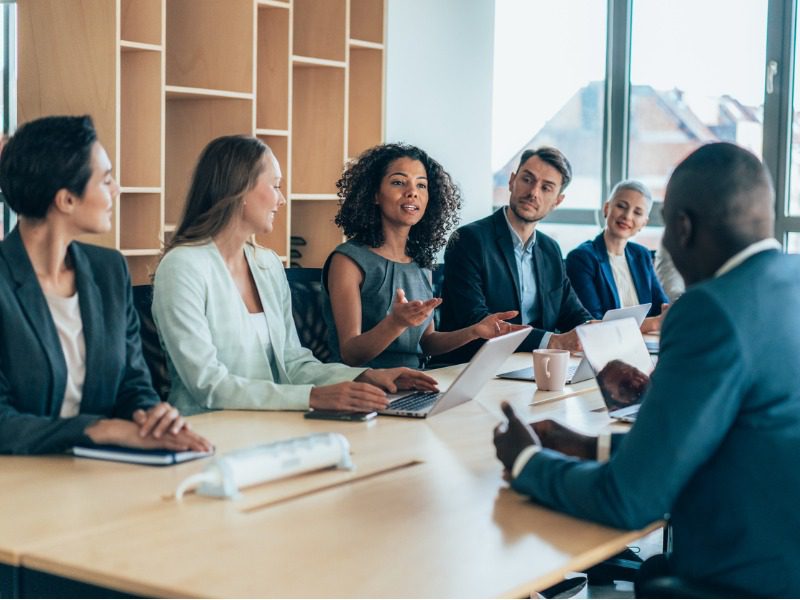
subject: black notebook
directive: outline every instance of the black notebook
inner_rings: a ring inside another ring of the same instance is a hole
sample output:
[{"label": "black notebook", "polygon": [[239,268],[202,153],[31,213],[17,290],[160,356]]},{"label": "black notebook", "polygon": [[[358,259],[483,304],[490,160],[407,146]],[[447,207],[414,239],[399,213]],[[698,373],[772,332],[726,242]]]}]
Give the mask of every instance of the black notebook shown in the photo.
[{"label": "black notebook", "polygon": [[70,452],[79,457],[156,466],[165,466],[184,462],[210,456],[214,452],[182,451],[178,452],[160,449],[147,450],[108,445],[99,445],[95,446],[74,446]]}]

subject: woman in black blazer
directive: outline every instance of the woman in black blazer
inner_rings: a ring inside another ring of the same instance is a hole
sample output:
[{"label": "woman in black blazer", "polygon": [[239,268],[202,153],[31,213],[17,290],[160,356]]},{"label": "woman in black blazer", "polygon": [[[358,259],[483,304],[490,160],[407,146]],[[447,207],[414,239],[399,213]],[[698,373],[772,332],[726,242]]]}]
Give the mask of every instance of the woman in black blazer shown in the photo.
[{"label": "woman in black blazer", "polygon": [[74,241],[78,236],[108,232],[112,227],[113,203],[119,192],[107,154],[98,140],[90,117],[45,117],[22,126],[6,145],[0,157],[0,186],[10,207],[18,214],[19,224],[0,245],[0,453],[27,454],[58,452],[77,444],[97,443],[143,448],[165,448],[173,450],[209,450],[211,444],[191,430],[172,406],[158,401],[142,356],[137,315],[133,306],[130,278],[124,259],[118,252]]}]

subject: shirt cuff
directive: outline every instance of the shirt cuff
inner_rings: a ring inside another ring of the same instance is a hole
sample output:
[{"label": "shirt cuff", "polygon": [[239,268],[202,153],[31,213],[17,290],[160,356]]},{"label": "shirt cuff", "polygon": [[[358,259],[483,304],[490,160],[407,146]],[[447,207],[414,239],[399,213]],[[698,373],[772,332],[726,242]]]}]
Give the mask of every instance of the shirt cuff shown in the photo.
[{"label": "shirt cuff", "polygon": [[541,447],[537,445],[530,445],[523,449],[516,458],[514,462],[511,474],[514,480],[521,472],[532,457],[541,450]]},{"label": "shirt cuff", "polygon": [[538,347],[540,349],[547,349],[548,347],[549,341],[551,337],[553,334],[553,332],[546,332],[543,336]]},{"label": "shirt cuff", "polygon": [[597,462],[606,462],[609,460],[611,447],[611,432],[602,432],[597,437]]}]

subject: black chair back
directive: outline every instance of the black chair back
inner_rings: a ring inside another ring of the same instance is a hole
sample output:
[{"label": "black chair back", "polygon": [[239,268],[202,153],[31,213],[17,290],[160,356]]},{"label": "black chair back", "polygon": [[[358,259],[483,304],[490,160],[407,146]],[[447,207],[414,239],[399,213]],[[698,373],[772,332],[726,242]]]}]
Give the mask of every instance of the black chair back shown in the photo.
[{"label": "black chair back", "polygon": [[152,317],[152,307],[153,289],[152,285],[138,285],[133,287],[133,293],[134,305],[138,313],[140,324],[140,333],[143,356],[150,372],[154,388],[160,398],[166,402],[170,389],[170,379],[167,367],[166,355],[162,348],[156,326]]},{"label": "black chair back", "polygon": [[285,270],[291,293],[293,317],[301,345],[311,350],[314,356],[322,362],[331,362],[332,354],[328,344],[328,328],[324,318],[325,294],[322,284],[322,268],[288,268]]}]

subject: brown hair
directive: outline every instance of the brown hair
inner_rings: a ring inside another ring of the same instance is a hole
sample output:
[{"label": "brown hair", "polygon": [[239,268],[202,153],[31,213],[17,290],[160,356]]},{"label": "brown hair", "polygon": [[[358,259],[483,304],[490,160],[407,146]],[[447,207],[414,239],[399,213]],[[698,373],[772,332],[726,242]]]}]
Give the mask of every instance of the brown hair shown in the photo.
[{"label": "brown hair", "polygon": [[553,147],[544,146],[537,149],[526,149],[522,154],[517,168],[517,172],[526,161],[535,156],[544,162],[556,169],[562,176],[562,183],[559,190],[562,192],[566,189],[572,178],[572,168],[570,163],[561,151]]},{"label": "brown hair", "polygon": [[270,148],[260,140],[252,136],[236,135],[219,137],[211,141],[201,153],[193,174],[191,184],[180,221],[170,242],[166,244],[162,256],[177,246],[205,243],[227,226],[235,214],[241,210],[244,194],[253,188],[264,169],[264,157],[272,153]]}]

